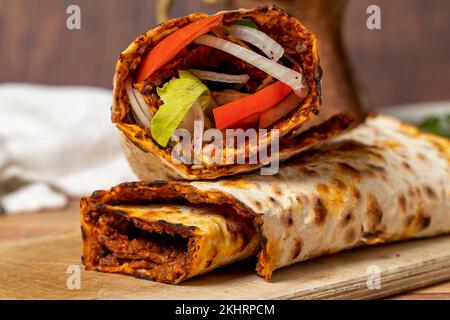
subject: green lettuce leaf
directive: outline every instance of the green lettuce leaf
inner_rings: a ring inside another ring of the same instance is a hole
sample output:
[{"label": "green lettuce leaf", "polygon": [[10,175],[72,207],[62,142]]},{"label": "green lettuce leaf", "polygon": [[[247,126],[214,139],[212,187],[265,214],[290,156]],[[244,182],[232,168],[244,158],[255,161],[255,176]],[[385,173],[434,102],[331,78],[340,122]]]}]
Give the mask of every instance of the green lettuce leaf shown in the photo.
[{"label": "green lettuce leaf", "polygon": [[179,70],[179,78],[175,78],[164,84],[162,88],[157,88],[157,93],[164,103],[158,110],[152,119],[151,126],[151,131],[153,139],[161,146],[166,147],[171,137],[184,118],[186,114],[195,102],[200,98],[209,97],[209,90],[200,80],[187,71]]}]

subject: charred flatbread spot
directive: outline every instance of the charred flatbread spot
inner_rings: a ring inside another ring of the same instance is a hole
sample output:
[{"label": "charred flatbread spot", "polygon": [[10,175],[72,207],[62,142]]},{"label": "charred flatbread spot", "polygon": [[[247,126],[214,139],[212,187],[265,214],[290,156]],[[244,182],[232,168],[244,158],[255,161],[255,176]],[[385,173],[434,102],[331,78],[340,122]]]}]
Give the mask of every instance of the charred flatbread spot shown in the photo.
[{"label": "charred flatbread spot", "polygon": [[317,186],[317,190],[321,193],[328,193],[329,189],[327,185],[325,184],[318,184]]},{"label": "charred flatbread spot", "polygon": [[376,197],[376,196],[371,193],[369,193],[367,197],[367,206],[366,213],[370,218],[374,227],[378,226],[381,222],[383,217],[383,212]]},{"label": "charred flatbread spot", "polygon": [[301,239],[297,238],[298,239],[295,239],[291,257],[293,260],[297,258],[300,255],[302,247],[302,243]]},{"label": "charred flatbread spot", "polygon": [[411,225],[414,220],[414,215],[408,215],[405,219],[405,226],[408,227]]},{"label": "charred flatbread spot", "polygon": [[208,260],[205,265],[205,268],[209,268],[211,265],[213,261],[213,258],[212,258],[208,259]]},{"label": "charred flatbread spot", "polygon": [[358,189],[354,186],[352,186],[351,191],[352,197],[357,201],[355,202],[359,202],[361,198],[361,194]]},{"label": "charred flatbread spot", "polygon": [[259,200],[255,200],[254,203],[255,206],[258,211],[260,211],[262,209],[262,205],[260,201]]},{"label": "charred flatbread spot", "polygon": [[397,198],[398,203],[400,208],[401,208],[402,212],[406,212],[406,198],[403,194],[399,194]]},{"label": "charred flatbread spot", "polygon": [[408,194],[410,198],[414,198],[416,195],[416,193],[413,187],[410,187],[408,190]]},{"label": "charred flatbread spot", "polygon": [[343,151],[355,152],[356,151],[364,151],[369,148],[371,147],[363,143],[353,140],[346,140],[341,142],[340,142],[337,149]]},{"label": "charred flatbread spot", "polygon": [[359,179],[361,175],[360,171],[355,168],[349,164],[343,162],[339,162],[337,163],[336,164],[337,170],[339,170],[339,171],[349,175],[355,178]]},{"label": "charred flatbread spot", "polygon": [[313,177],[317,177],[319,174],[314,170],[310,169],[306,167],[300,167],[300,172],[304,175],[312,178]]},{"label": "charred flatbread spot", "polygon": [[318,225],[322,225],[324,224],[327,217],[328,211],[323,202],[319,197],[315,198],[314,201],[313,207],[314,213],[314,222]]},{"label": "charred flatbread spot", "polygon": [[435,148],[438,152],[439,153],[443,155],[446,155],[446,146],[440,143],[435,140],[431,140],[433,141],[430,141]]},{"label": "charred flatbread spot", "polygon": [[101,198],[104,194],[105,196],[105,191],[101,190],[97,190],[93,192],[91,196],[93,198]]},{"label": "charred flatbread spot", "polygon": [[421,188],[417,186],[416,189],[416,193],[419,198],[423,196],[422,195]]},{"label": "charred flatbread spot", "polygon": [[405,161],[401,161],[403,162],[401,163],[402,167],[406,169],[407,171],[414,172],[412,168],[409,164],[409,163]]},{"label": "charred flatbread spot", "polygon": [[285,223],[288,228],[292,227],[292,226],[294,222],[293,223],[292,212],[290,211],[288,211],[284,217]]},{"label": "charred flatbread spot", "polygon": [[348,243],[353,243],[355,241],[356,237],[356,233],[354,229],[352,228],[348,230],[347,230],[345,234],[345,241]]},{"label": "charred flatbread spot", "polygon": [[288,225],[291,226],[293,225],[293,221],[292,217],[289,217],[288,220]]},{"label": "charred flatbread spot", "polygon": [[423,230],[429,227],[431,223],[431,216],[427,215],[425,216],[423,216],[421,220],[420,225],[421,230]]},{"label": "charred flatbread spot", "polygon": [[429,227],[431,223],[431,216],[430,216],[427,214],[425,214],[424,209],[421,207],[418,208],[416,215],[416,224],[419,230],[423,230]]},{"label": "charred flatbread spot", "polygon": [[370,177],[374,177],[376,176],[376,172],[368,168],[368,169],[363,170],[364,177],[365,176]]},{"label": "charred flatbread spot", "polygon": [[373,170],[375,172],[382,174],[386,173],[386,169],[382,166],[377,165],[369,163],[368,165],[369,169]]},{"label": "charred flatbread spot", "polygon": [[169,183],[166,181],[160,180],[157,180],[147,183],[147,186],[152,187],[158,187],[167,185]]},{"label": "charred flatbread spot", "polygon": [[345,190],[347,187],[345,183],[341,180],[337,178],[333,178],[332,182],[334,186],[337,186],[335,187],[341,190]]},{"label": "charred flatbread spot", "polygon": [[283,194],[282,191],[278,186],[274,185],[272,187],[273,191],[276,195],[281,196]]},{"label": "charred flatbread spot", "polygon": [[380,148],[376,146],[372,145],[367,145],[363,143],[357,141],[351,140],[345,140],[340,142],[333,144],[328,152],[337,156],[342,156],[349,157],[357,159],[361,158],[370,159],[377,162],[386,162],[383,156],[377,152]]},{"label": "charred flatbread spot", "polygon": [[341,220],[341,227],[344,228],[349,225],[349,223],[354,219],[353,210],[351,209],[344,213],[344,214]]},{"label": "charred flatbread spot", "polygon": [[387,162],[386,161],[383,155],[378,153],[379,152],[376,152],[372,150],[368,150],[367,153],[369,154],[374,158],[379,161],[383,163]]},{"label": "charred flatbread spot", "polygon": [[277,201],[274,197],[270,196],[269,199],[272,203],[277,203]]},{"label": "charred flatbread spot", "polygon": [[427,157],[422,153],[418,152],[420,153],[417,153],[417,158],[421,161],[425,162],[427,161]]},{"label": "charred flatbread spot", "polygon": [[433,188],[428,185],[425,185],[424,188],[426,195],[431,199],[435,200],[437,199],[437,195],[435,191],[434,192]]},{"label": "charred flatbread spot", "polygon": [[215,257],[217,256],[218,252],[216,248],[214,247],[209,253],[210,256],[209,257],[206,263],[205,268],[209,268],[212,264],[212,261],[213,263]]}]

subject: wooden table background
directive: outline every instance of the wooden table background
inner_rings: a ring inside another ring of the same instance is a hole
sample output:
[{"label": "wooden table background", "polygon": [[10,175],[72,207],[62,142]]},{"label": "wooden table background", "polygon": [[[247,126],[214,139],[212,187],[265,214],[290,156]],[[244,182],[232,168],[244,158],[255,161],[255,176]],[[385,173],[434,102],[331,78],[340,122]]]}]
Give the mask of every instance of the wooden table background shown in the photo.
[{"label": "wooden table background", "polygon": [[[0,82],[26,82],[52,84],[92,85],[110,88],[116,59],[121,51],[138,35],[155,25],[155,0],[0,0],[0,65]],[[433,0],[350,0],[345,14],[343,34],[345,46],[357,78],[374,107],[378,107],[435,100],[450,100],[450,70],[449,66],[450,48],[450,1]],[[224,5],[206,5],[200,0],[174,0],[171,16],[178,16],[197,11],[215,12],[224,8]],[[369,31],[366,26],[366,8],[372,4],[380,5],[382,17],[382,30]],[[72,3],[81,7],[81,30],[67,30],[66,25],[66,9]],[[270,0],[222,0],[232,7],[256,3],[261,4],[274,2]],[[296,0],[277,0],[279,4],[291,3]]]},{"label": "wooden table background", "polygon": [[[43,212],[26,213],[4,216],[0,217],[0,243],[5,241],[37,237],[46,235],[55,234],[72,230],[80,225],[79,218],[79,213],[78,208],[79,204],[77,200],[72,200],[66,209]],[[391,299],[405,300],[406,299],[441,299],[450,300],[450,281],[441,284],[435,285],[425,288],[416,290],[391,297]]]}]

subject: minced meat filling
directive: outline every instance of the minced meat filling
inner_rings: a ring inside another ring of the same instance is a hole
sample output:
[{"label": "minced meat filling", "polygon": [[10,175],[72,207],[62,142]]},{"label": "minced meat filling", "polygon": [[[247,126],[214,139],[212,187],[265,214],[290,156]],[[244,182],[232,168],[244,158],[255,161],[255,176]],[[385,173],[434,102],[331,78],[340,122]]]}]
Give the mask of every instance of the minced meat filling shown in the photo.
[{"label": "minced meat filling", "polygon": [[[261,70],[225,52],[210,47],[194,45],[190,45],[187,49],[189,51],[181,53],[165,66],[155,72],[147,79],[143,82],[133,85],[143,93],[150,106],[158,107],[162,104],[155,92],[155,87],[160,87],[166,82],[174,77],[178,77],[178,70],[186,70],[191,68],[231,74],[248,74],[251,78],[241,89],[243,92],[252,93],[273,82],[274,80]],[[212,82],[208,84],[211,90],[220,90],[229,89],[230,85]]]},{"label": "minced meat filling", "polygon": [[[99,242],[106,250],[106,256],[99,260],[100,265],[110,265],[115,266],[120,265],[121,260],[133,260],[129,262],[137,268],[146,268],[154,266],[156,264],[166,264],[176,261],[184,261],[187,259],[188,247],[188,239],[176,234],[172,235],[165,233],[160,233],[152,232],[150,226],[141,224],[138,228],[135,224],[120,216],[112,214],[105,214],[99,218],[94,232],[97,233],[96,237]],[[148,230],[141,229],[146,227]]]}]

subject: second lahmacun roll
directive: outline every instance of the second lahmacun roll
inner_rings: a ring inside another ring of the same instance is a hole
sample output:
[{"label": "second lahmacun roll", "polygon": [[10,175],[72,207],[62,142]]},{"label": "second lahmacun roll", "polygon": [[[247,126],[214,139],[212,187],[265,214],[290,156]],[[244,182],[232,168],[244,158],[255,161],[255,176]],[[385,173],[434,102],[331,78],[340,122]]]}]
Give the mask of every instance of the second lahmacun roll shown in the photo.
[{"label": "second lahmacun roll", "polygon": [[162,181],[125,183],[104,191],[99,191],[81,200],[81,214],[83,241],[83,262],[88,270],[119,273],[162,282],[176,283],[234,262],[257,255],[257,273],[268,280],[275,270],[295,263],[362,246],[434,236],[450,232],[450,139],[421,132],[416,128],[386,116],[369,116],[365,123],[350,132],[328,142],[321,147],[283,165],[277,175],[263,176],[258,173],[209,181]]}]

